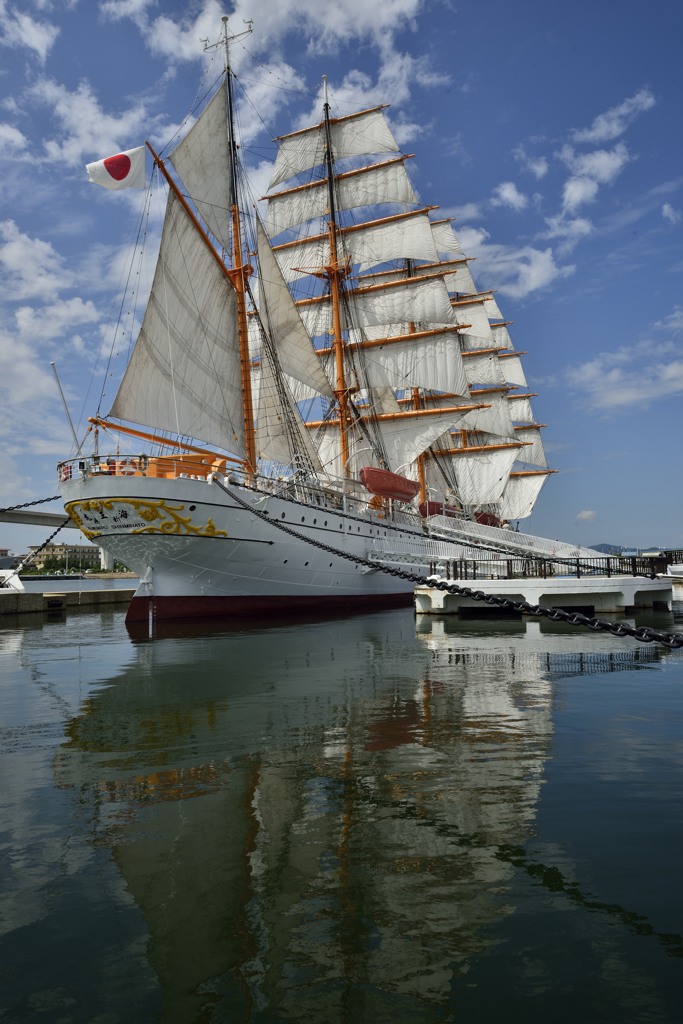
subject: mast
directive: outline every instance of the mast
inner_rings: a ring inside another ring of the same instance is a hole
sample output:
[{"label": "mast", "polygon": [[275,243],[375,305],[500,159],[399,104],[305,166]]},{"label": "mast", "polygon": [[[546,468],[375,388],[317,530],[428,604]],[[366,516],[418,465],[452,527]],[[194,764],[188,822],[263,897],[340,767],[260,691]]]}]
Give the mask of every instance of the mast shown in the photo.
[{"label": "mast", "polygon": [[223,45],[225,54],[225,70],[227,90],[227,118],[229,161],[229,185],[232,202],[230,209],[232,224],[232,268],[227,272],[236,293],[241,383],[244,414],[244,431],[247,471],[253,475],[257,468],[251,369],[248,340],[247,298],[247,281],[254,269],[244,261],[238,200],[237,159],[237,146],[235,138],[232,72],[230,62],[230,43],[252,32],[252,22],[248,20],[246,31],[232,35],[228,34],[228,16],[223,16],[222,38],[218,43],[210,44],[204,39],[204,52]]},{"label": "mast", "polygon": [[332,344],[335,361],[335,396],[339,410],[341,468],[344,475],[348,474],[349,450],[348,428],[351,422],[344,364],[344,343],[342,333],[340,305],[341,293],[341,281],[348,272],[348,268],[339,264],[337,244],[337,231],[334,186],[334,172],[327,87],[327,75],[323,77],[324,101],[325,161],[327,176],[329,203],[328,235],[329,239],[330,262],[325,271],[329,281],[332,307]]}]

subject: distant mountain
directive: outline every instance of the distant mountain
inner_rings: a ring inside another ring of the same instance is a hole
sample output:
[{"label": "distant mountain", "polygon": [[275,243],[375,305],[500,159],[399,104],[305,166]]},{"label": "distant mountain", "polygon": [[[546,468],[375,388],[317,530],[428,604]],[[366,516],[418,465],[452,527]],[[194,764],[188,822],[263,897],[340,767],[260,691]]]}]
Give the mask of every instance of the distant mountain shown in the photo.
[{"label": "distant mountain", "polygon": [[617,556],[626,553],[630,554],[635,553],[639,554],[653,552],[671,550],[670,547],[657,545],[643,546],[624,546],[605,543],[590,545],[593,549],[607,555],[613,555]]}]

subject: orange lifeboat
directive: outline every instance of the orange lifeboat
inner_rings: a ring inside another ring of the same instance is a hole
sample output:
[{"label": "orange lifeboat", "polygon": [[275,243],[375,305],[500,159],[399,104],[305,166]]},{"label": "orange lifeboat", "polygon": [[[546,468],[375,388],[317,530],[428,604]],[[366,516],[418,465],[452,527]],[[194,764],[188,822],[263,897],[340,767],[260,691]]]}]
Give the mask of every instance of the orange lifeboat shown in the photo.
[{"label": "orange lifeboat", "polygon": [[475,517],[477,522],[483,525],[499,527],[501,525],[501,521],[499,517],[493,513],[487,512],[476,512]]},{"label": "orange lifeboat", "polygon": [[420,515],[424,518],[437,515],[442,515],[453,518],[461,517],[461,511],[455,508],[445,505],[441,502],[431,501],[420,503],[419,509]]},{"label": "orange lifeboat", "polygon": [[370,493],[399,501],[408,502],[417,494],[420,488],[419,482],[411,480],[393,472],[375,467],[362,467],[359,474],[362,484]]}]

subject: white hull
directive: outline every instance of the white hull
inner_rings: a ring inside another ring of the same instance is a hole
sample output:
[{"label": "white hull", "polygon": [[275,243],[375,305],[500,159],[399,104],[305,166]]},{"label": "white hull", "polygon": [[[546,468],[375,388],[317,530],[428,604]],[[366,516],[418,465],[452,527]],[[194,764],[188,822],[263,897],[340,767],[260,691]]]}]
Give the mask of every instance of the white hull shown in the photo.
[{"label": "white hull", "polygon": [[[183,478],[165,480],[104,475],[75,478],[60,484],[66,508],[90,539],[141,576],[141,584],[133,600],[129,618],[147,618],[149,598],[158,617],[250,612],[276,606],[293,611],[331,606],[409,602],[415,584],[317,547],[320,543],[357,559],[381,558],[397,569],[426,575],[435,547],[419,525],[393,523],[370,510],[335,509],[229,483],[229,494],[207,480]],[[451,557],[458,557],[463,548],[454,543]]]}]

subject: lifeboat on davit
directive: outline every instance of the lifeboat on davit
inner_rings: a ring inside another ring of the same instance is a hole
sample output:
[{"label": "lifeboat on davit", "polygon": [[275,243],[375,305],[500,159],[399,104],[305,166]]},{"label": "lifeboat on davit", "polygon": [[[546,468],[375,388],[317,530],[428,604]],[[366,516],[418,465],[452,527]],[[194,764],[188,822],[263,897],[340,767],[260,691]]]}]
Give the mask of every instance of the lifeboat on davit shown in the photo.
[{"label": "lifeboat on davit", "polygon": [[475,512],[475,518],[477,522],[483,525],[499,527],[502,525],[501,519],[493,513],[487,512]]},{"label": "lifeboat on davit", "polygon": [[424,518],[440,515],[454,518],[458,518],[462,516],[462,511],[456,508],[443,504],[445,503],[434,501],[427,501],[419,504],[419,509],[420,515]]},{"label": "lifeboat on davit", "polygon": [[371,493],[383,497],[405,502],[410,501],[418,492],[420,488],[419,482],[411,480],[393,472],[375,467],[361,467],[359,475],[363,486]]}]

